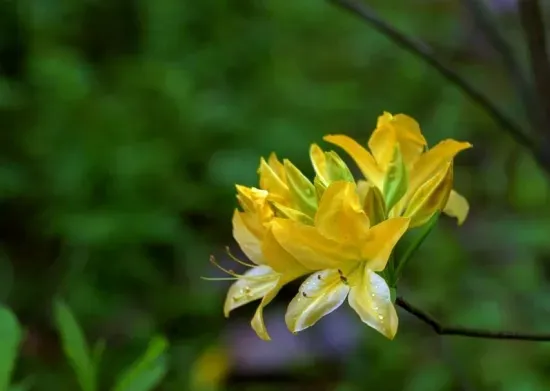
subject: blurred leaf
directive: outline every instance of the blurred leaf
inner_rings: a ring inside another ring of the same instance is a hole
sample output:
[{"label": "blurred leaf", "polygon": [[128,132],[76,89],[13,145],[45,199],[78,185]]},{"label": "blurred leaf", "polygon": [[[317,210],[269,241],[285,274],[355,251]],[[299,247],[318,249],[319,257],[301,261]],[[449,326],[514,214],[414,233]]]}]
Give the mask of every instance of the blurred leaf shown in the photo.
[{"label": "blurred leaf", "polygon": [[76,374],[80,388],[84,391],[96,391],[96,375],[94,365],[89,353],[89,349],[82,330],[76,320],[70,308],[61,300],[56,300],[54,304],[54,313],[56,324],[60,334],[64,351],[72,366]]},{"label": "blurred leaf", "polygon": [[148,391],[157,386],[164,377],[167,371],[167,363],[164,354],[168,346],[168,341],[163,337],[157,336],[152,339],[145,353],[128,368],[117,380],[113,391]]},{"label": "blurred leaf", "polygon": [[12,385],[9,389],[9,391],[29,391],[34,383],[34,377],[31,376],[26,379],[15,385]]},{"label": "blurred leaf", "polygon": [[18,350],[22,337],[22,333],[17,319],[9,309],[5,307],[0,307],[0,339],[1,343],[0,352],[0,391],[8,390],[13,369],[17,358]]}]

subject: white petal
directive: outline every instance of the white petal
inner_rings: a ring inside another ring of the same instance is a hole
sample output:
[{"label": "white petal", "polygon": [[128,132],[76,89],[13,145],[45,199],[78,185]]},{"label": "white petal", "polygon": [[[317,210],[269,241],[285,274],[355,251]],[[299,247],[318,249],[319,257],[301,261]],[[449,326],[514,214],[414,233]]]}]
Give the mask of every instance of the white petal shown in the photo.
[{"label": "white petal", "polygon": [[305,329],[316,323],[319,319],[337,309],[344,301],[349,291],[349,287],[342,282],[340,275],[337,270],[326,270],[315,273],[306,279],[300,288],[299,292],[289,305],[285,316],[285,320],[289,330],[295,333]]},{"label": "white petal", "polygon": [[229,316],[230,311],[263,297],[276,287],[281,276],[268,266],[259,266],[250,269],[229,288],[224,305],[224,313],[226,317]]},{"label": "white petal", "polygon": [[349,304],[357,313],[363,322],[381,333],[390,339],[393,339],[397,331],[398,322],[397,313],[391,300],[389,287],[383,278],[371,270],[365,267],[362,271],[361,278],[354,279],[353,284],[348,297]]}]

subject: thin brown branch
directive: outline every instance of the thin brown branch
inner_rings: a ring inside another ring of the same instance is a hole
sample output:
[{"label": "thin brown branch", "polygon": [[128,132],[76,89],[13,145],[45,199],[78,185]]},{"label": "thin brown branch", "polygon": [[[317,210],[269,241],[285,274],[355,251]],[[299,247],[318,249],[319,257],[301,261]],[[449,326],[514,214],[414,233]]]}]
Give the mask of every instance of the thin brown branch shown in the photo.
[{"label": "thin brown branch", "polygon": [[547,129],[550,125],[550,62],[547,51],[547,45],[545,33],[545,28],[539,0],[518,0],[518,9],[521,23],[527,44],[531,68],[538,100],[538,106],[542,111],[542,118],[544,122],[538,129],[541,133],[541,138],[548,139]]},{"label": "thin brown branch", "polygon": [[475,25],[483,35],[490,45],[499,55],[503,66],[507,72],[521,100],[526,116],[534,131],[540,126],[541,112],[534,106],[535,96],[530,83],[525,77],[521,66],[514,55],[512,48],[497,27],[497,22],[484,2],[477,0],[461,0],[464,6],[472,16]]},{"label": "thin brown branch", "polygon": [[[532,151],[536,151],[536,146],[529,136],[525,134],[521,127],[499,110],[488,98],[436,56],[434,52],[427,44],[420,40],[409,37],[397,30],[391,25],[379,17],[373,9],[363,2],[355,0],[328,0],[332,3],[350,12],[390,39],[396,44],[406,50],[414,54],[431,66],[444,77],[459,88],[473,101],[485,110],[503,130],[507,131],[517,142]],[[546,168],[550,173],[550,166]]]},{"label": "thin brown branch", "polygon": [[401,297],[396,298],[396,304],[403,309],[431,327],[436,334],[441,335],[451,335],[475,338],[509,340],[542,341],[550,341],[550,333],[530,333],[488,330],[482,329],[442,325],[439,321],[424,311],[414,306]]}]

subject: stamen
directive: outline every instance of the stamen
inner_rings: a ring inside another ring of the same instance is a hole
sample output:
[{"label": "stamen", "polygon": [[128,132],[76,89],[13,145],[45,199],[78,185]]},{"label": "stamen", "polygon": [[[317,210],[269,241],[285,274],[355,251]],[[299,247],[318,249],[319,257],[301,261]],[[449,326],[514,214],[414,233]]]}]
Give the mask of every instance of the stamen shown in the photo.
[{"label": "stamen", "polygon": [[233,255],[229,247],[230,246],[226,246],[226,252],[231,259],[236,262],[244,266],[249,267],[251,268],[256,266],[257,265],[247,263],[238,259],[237,257]]},{"label": "stamen", "polygon": [[234,281],[239,279],[236,277],[205,277],[201,276],[200,278],[207,281]]},{"label": "stamen", "polygon": [[210,258],[210,262],[212,263],[221,270],[233,277],[227,279],[232,280],[243,279],[251,281],[267,281],[273,278],[273,275],[271,275],[249,276],[235,273],[233,270],[224,268],[218,263],[213,255],[211,255]]}]

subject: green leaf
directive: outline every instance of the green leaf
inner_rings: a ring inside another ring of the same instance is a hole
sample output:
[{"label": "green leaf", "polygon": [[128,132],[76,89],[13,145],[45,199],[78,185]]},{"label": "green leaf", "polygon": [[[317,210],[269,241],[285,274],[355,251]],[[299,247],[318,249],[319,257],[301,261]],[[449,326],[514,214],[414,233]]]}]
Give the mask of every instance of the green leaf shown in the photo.
[{"label": "green leaf", "polygon": [[408,262],[416,252],[421,245],[436,225],[439,219],[440,212],[436,212],[426,224],[421,227],[424,227],[416,239],[409,246],[403,254],[399,259],[395,273],[395,277],[397,281],[401,274],[403,269]]},{"label": "green leaf", "polygon": [[94,364],[89,352],[89,349],[83,333],[72,312],[68,306],[62,300],[56,300],[54,304],[54,313],[56,324],[60,334],[64,351],[77,377],[78,382],[82,391],[96,391],[96,373]]},{"label": "green leaf", "polygon": [[138,359],[125,371],[119,376],[113,391],[147,391],[151,390],[158,385],[165,375],[167,370],[167,364],[164,355],[168,345],[168,341],[163,337],[157,336],[151,340],[145,353]]},{"label": "green leaf", "polygon": [[18,349],[22,338],[22,332],[18,321],[14,314],[6,307],[0,306],[0,391],[8,390],[12,372],[14,368],[18,353]]},{"label": "green leaf", "polygon": [[395,204],[405,195],[408,187],[408,173],[400,151],[399,144],[396,144],[394,150],[393,158],[389,165],[384,182],[383,190],[383,194],[386,204],[386,210],[390,211]]},{"label": "green leaf", "polygon": [[294,202],[300,211],[313,218],[317,209],[317,200],[316,189],[309,179],[302,174],[290,161],[285,159],[284,164],[289,189]]}]

